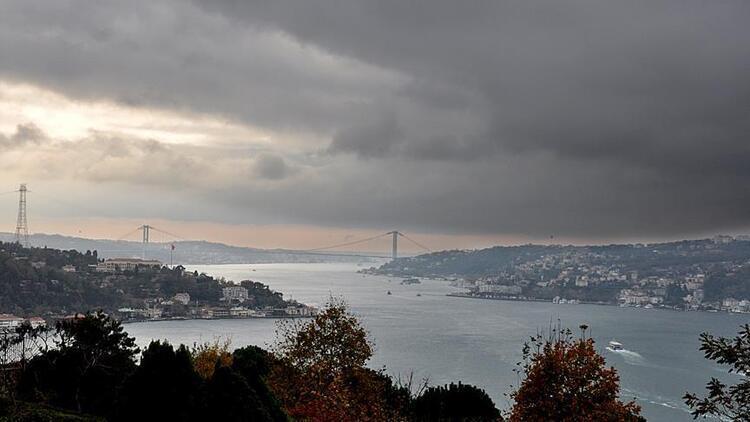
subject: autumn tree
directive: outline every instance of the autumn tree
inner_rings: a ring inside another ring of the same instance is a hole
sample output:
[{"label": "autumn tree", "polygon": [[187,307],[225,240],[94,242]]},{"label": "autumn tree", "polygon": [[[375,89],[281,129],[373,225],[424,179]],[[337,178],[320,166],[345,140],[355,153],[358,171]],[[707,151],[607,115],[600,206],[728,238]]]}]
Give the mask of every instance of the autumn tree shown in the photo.
[{"label": "autumn tree", "polygon": [[400,416],[392,414],[386,402],[386,385],[378,372],[364,367],[374,352],[365,330],[354,315],[350,313],[346,304],[340,301],[332,300],[314,319],[306,323],[291,322],[280,326],[276,343],[273,350],[277,359],[269,380],[273,391],[280,400],[290,416],[296,419],[312,421],[368,421],[399,420]]},{"label": "autumn tree", "polygon": [[[707,384],[707,396],[701,398],[694,394],[688,393],[684,396],[685,402],[692,410],[692,414],[695,419],[701,417],[714,416],[731,420],[750,420],[750,380],[745,379],[741,382],[732,386],[728,386],[716,378],[712,378]],[[728,373],[746,374],[750,372],[750,325],[745,324],[734,338],[716,337],[707,333],[700,334],[701,344],[700,350],[704,352],[705,357],[720,364],[729,366]]]},{"label": "autumn tree", "polygon": [[582,338],[574,338],[569,330],[557,328],[550,330],[549,336],[539,335],[532,337],[530,343],[524,344],[523,357],[519,372],[524,378],[519,387],[510,397],[515,401],[509,417],[511,421],[525,422],[544,421],[639,421],[646,420],[639,416],[641,408],[633,402],[624,403],[619,400],[619,376],[613,367],[606,367],[604,358],[596,352],[593,339],[586,337],[586,327],[582,326]]},{"label": "autumn tree", "polygon": [[233,357],[231,352],[229,351],[231,342],[229,339],[222,341],[216,338],[213,343],[206,342],[198,345],[194,345],[192,352],[192,356],[193,364],[197,373],[204,379],[208,379],[212,378],[216,369],[220,367],[227,367],[231,366]]}]

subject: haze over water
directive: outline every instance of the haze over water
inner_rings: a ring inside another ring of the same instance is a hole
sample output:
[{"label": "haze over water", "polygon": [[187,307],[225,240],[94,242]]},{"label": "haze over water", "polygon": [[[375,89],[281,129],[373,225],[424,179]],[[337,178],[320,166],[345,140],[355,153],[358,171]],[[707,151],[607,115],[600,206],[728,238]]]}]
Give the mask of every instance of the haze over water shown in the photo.
[{"label": "haze over water", "polygon": [[[357,274],[358,266],[354,264],[264,264],[260,265],[223,265],[189,266],[194,270],[236,281],[250,279],[268,284],[273,289],[301,302],[321,307],[331,295],[344,298],[368,329],[376,345],[376,352],[370,366],[377,369],[386,366],[389,373],[404,376],[413,371],[417,379],[428,378],[432,385],[461,381],[485,388],[500,409],[510,407],[506,395],[520,381],[513,371],[521,356],[521,345],[531,336],[559,321],[577,333],[579,324],[589,324],[598,349],[620,373],[623,399],[636,398],[649,422],[692,420],[680,397],[687,391],[701,392],[711,376],[735,383],[739,376],[726,375],[724,369],[704,359],[699,347],[699,333],[706,331],[720,335],[731,335],[748,320],[747,315],[638,309],[591,305],[556,305],[549,303],[482,300],[447,297],[447,293],[459,291],[445,281],[423,280],[422,284],[401,286],[401,279]],[[175,344],[209,341],[217,337],[231,338],[233,347],[248,345],[266,346],[273,341],[276,319],[245,319],[241,320],[195,320],[127,324],[126,329],[143,347],[152,339],[166,339]],[[612,338],[622,342],[626,350],[614,353],[604,348]]]}]

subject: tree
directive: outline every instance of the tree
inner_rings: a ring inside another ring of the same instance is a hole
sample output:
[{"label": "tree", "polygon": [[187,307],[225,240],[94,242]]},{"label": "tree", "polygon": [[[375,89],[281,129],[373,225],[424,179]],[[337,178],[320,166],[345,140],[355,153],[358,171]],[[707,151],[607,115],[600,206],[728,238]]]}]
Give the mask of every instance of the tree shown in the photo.
[{"label": "tree", "polygon": [[223,343],[216,339],[213,344],[206,342],[202,344],[195,346],[192,351],[192,359],[196,372],[204,379],[209,379],[213,376],[216,369],[220,367],[227,367],[232,365],[232,355],[229,351],[231,341],[227,339]]},{"label": "tree", "polygon": [[248,346],[235,350],[232,355],[232,369],[244,378],[247,383],[257,396],[259,404],[272,421],[285,422],[288,418],[282,409],[279,401],[272,393],[267,384],[267,378],[269,375],[274,358],[272,354],[261,348],[254,346]]},{"label": "tree", "polygon": [[140,364],[135,371],[125,382],[118,397],[117,411],[114,419],[123,421],[142,420],[176,420],[181,421],[190,420],[200,407],[200,398],[201,379],[193,367],[190,352],[183,344],[176,350],[166,342],[152,341],[142,355]]},{"label": "tree", "polygon": [[49,348],[51,332],[46,326],[32,327],[29,322],[25,322],[10,332],[6,331],[0,332],[0,397],[7,397],[15,406],[15,392],[18,377],[24,370],[30,359],[46,352]]},{"label": "tree", "polygon": [[56,326],[56,348],[47,351],[31,359],[22,374],[18,386],[19,396],[25,400],[45,402],[59,407],[97,415],[106,415],[114,409],[115,399],[115,391],[135,368],[134,358],[138,350],[133,339],[124,332],[121,324],[100,312],[59,322]]},{"label": "tree", "polygon": [[[707,384],[706,388],[708,393],[707,397],[699,398],[696,394],[686,393],[684,397],[685,402],[692,410],[692,414],[694,418],[710,416],[716,416],[733,420],[750,420],[750,380],[745,380],[733,386],[728,386],[716,378],[712,378]],[[750,370],[750,325],[745,324],[734,338],[716,337],[707,333],[702,333],[700,350],[704,352],[705,357],[723,365],[729,365],[729,373],[747,374]]]},{"label": "tree", "polygon": [[257,394],[244,377],[230,367],[223,366],[217,368],[212,378],[207,382],[206,393],[207,406],[203,420],[232,421],[274,421],[274,419],[259,398]]},{"label": "tree", "polygon": [[553,329],[548,337],[540,335],[532,337],[530,343],[524,344],[522,368],[519,372],[525,377],[516,391],[511,394],[515,402],[510,415],[511,421],[601,421],[639,421],[644,419],[639,416],[640,408],[633,402],[624,403],[619,400],[619,376],[613,367],[607,368],[603,357],[595,351],[593,339],[585,337],[586,326],[582,326],[582,338],[574,339],[569,330]]},{"label": "tree", "polygon": [[390,419],[384,396],[385,386],[379,376],[375,376],[373,371],[364,366],[372,356],[373,348],[365,330],[343,302],[331,300],[323,311],[308,323],[302,324],[289,323],[280,327],[274,351],[277,359],[269,378],[270,386],[292,418],[313,421],[348,420],[369,421]]},{"label": "tree", "polygon": [[485,391],[477,387],[460,383],[456,384],[452,383],[445,386],[430,387],[414,400],[414,420],[419,421],[496,421],[500,419],[500,413],[492,400]]}]

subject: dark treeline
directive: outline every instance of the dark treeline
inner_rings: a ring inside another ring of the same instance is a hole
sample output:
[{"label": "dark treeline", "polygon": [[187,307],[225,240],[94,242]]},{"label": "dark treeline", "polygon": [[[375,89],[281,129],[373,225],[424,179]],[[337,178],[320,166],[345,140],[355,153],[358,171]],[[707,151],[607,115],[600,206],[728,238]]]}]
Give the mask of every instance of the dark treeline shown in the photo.
[{"label": "dark treeline", "polygon": [[366,367],[374,350],[365,330],[344,304],[334,301],[311,321],[286,321],[280,324],[276,342],[270,350],[249,346],[230,351],[229,343],[216,342],[188,347],[155,340],[141,352],[119,322],[100,312],[58,322],[53,330],[22,325],[15,333],[3,336],[0,345],[0,420],[17,421],[58,420],[95,421],[169,420],[182,421],[214,420],[231,421],[493,421],[559,420],[586,420],[641,421],[639,406],[619,401],[619,380],[615,369],[606,367],[585,332],[577,339],[565,330],[555,330],[547,337],[536,337],[524,349],[524,360],[518,367],[523,380],[511,396],[515,405],[502,413],[483,389],[458,382],[443,386],[430,386],[425,382],[393,379],[383,371]]}]

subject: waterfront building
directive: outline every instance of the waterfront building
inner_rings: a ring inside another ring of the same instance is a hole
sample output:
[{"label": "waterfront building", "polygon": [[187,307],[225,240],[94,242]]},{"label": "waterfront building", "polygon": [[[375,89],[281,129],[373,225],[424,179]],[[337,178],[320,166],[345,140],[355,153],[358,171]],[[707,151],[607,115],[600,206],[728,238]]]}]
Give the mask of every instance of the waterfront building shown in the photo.
[{"label": "waterfront building", "polygon": [[145,260],[133,258],[116,258],[114,259],[108,259],[98,264],[96,268],[96,272],[101,272],[114,273],[126,271],[132,271],[138,268],[155,269],[159,269],[162,267],[162,263],[157,260]]},{"label": "waterfront building", "polygon": [[520,286],[512,286],[492,284],[487,284],[479,286],[479,292],[482,293],[494,294],[509,295],[516,295],[521,294],[522,290]]},{"label": "waterfront building", "polygon": [[243,307],[232,307],[229,311],[231,317],[238,318],[246,318],[252,316],[254,313],[254,311],[250,309]]},{"label": "waterfront building", "polygon": [[24,319],[10,314],[0,314],[0,331],[6,331],[13,330],[19,326],[24,322]]},{"label": "waterfront building", "polygon": [[29,324],[30,324],[32,328],[36,328],[44,326],[46,326],[46,322],[43,318],[39,317],[31,317],[26,320]]},{"label": "waterfront building", "polygon": [[245,301],[249,298],[248,290],[244,287],[240,286],[231,286],[223,288],[223,300],[228,301],[237,301],[241,303]]}]

